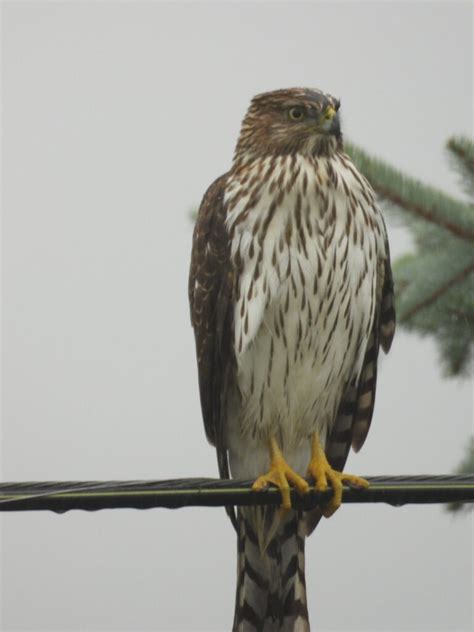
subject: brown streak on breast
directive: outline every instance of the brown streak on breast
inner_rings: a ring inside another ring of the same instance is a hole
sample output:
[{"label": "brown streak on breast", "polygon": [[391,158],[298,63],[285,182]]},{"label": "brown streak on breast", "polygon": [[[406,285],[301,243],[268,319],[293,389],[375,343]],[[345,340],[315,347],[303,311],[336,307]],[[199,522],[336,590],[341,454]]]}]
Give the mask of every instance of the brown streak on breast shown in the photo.
[{"label": "brown streak on breast", "polygon": [[345,299],[347,296],[347,302],[346,306],[344,310],[343,317],[345,322],[345,326],[347,330],[348,329],[350,320],[352,320],[350,317],[350,304],[351,306],[350,296],[347,291],[348,291],[348,286],[347,288],[344,297]]},{"label": "brown streak on breast", "polygon": [[372,240],[369,239],[368,241],[369,243],[368,253],[368,257],[369,261],[372,261],[373,257],[373,251],[372,244]]},{"label": "brown streak on breast", "polygon": [[364,205],[360,205],[360,207],[364,221],[367,226],[369,225],[368,216],[366,211]]},{"label": "brown streak on breast", "polygon": [[358,237],[358,230],[357,223],[355,222],[353,223],[352,240],[354,245],[357,245]]},{"label": "brown streak on breast", "polygon": [[[351,220],[352,222],[351,212],[348,212],[346,216],[345,233],[348,238],[350,234]],[[350,211],[352,211],[352,206],[350,206]]]},{"label": "brown streak on breast", "polygon": [[311,221],[311,209],[309,204],[307,204],[305,210],[305,220],[306,228],[308,233],[308,237],[311,239],[313,235],[313,229]]},{"label": "brown streak on breast", "polygon": [[316,272],[318,277],[321,277],[322,273],[322,259],[324,255],[318,247],[317,252],[317,270]]},{"label": "brown streak on breast", "polygon": [[[291,191],[299,175],[301,167],[298,165],[297,169],[296,167],[295,169],[293,164],[292,164],[291,168],[292,170],[292,174],[287,184],[286,188],[286,192],[288,195]],[[292,158],[292,163],[293,163],[293,159]]]},{"label": "brown streak on breast", "polygon": [[278,322],[278,316],[279,315],[275,314],[274,319],[274,328],[277,338],[280,338],[280,330]]},{"label": "brown streak on breast", "polygon": [[302,191],[303,195],[306,195],[307,191],[308,183],[308,177],[306,169],[303,175],[302,186]]},{"label": "brown streak on breast", "polygon": [[336,201],[334,200],[332,201],[331,212],[328,218],[328,222],[330,223],[334,223],[336,220]]},{"label": "brown streak on breast", "polygon": [[302,293],[302,297],[300,309],[302,311],[304,311],[306,304],[306,293],[304,290]]},{"label": "brown streak on breast", "polygon": [[299,245],[300,245],[304,255],[307,260],[308,258],[308,254],[306,244],[306,237],[303,226],[298,232],[299,238]]},{"label": "brown streak on breast", "polygon": [[293,229],[293,224],[290,217],[289,219],[288,217],[285,228],[285,240],[287,245],[289,246],[291,245],[291,241]]},{"label": "brown streak on breast", "polygon": [[327,316],[329,316],[333,308],[335,300],[336,295],[335,291],[332,297],[331,301],[327,309]]},{"label": "brown streak on breast", "polygon": [[277,201],[273,200],[268,210],[262,227],[262,231],[261,234],[262,240],[264,240],[269,226],[274,216],[277,206],[276,202]]},{"label": "brown streak on breast", "polygon": [[346,182],[344,177],[341,176],[341,180],[345,194],[349,197],[349,189]]},{"label": "brown streak on breast", "polygon": [[288,256],[287,267],[286,266],[285,277],[283,277],[287,279],[290,278],[291,274],[291,258],[292,257]]},{"label": "brown streak on breast", "polygon": [[299,275],[300,273],[300,278],[301,284],[303,288],[305,287],[306,279],[300,262],[299,259],[297,260]]},{"label": "brown streak on breast", "polygon": [[344,265],[342,271],[342,281],[340,287],[341,290],[347,282],[348,276],[348,261],[347,259],[343,259],[344,261]]},{"label": "brown streak on breast", "polygon": [[281,253],[283,253],[285,246],[285,237],[283,233],[281,235],[280,233],[278,244],[280,254]]},{"label": "brown streak on breast", "polygon": [[315,295],[317,294],[318,284],[318,280],[319,276],[316,272],[314,276],[313,287],[313,294]]},{"label": "brown streak on breast", "polygon": [[237,272],[240,272],[243,268],[243,262],[240,250],[240,244],[239,244],[234,257],[234,261],[235,267]]},{"label": "brown streak on breast", "polygon": [[309,334],[312,326],[313,316],[312,312],[311,303],[309,299],[307,302],[308,319],[307,322],[306,334]]},{"label": "brown streak on breast", "polygon": [[282,188],[279,193],[276,199],[276,203],[279,207],[282,203],[285,196],[285,190],[286,189]]},{"label": "brown streak on breast", "polygon": [[365,269],[360,275],[357,287],[356,289],[356,293],[358,293],[360,290],[363,282],[366,276]]},{"label": "brown streak on breast", "polygon": [[265,297],[265,308],[266,310],[269,306],[271,302],[271,296],[270,289],[268,286],[267,291]]},{"label": "brown streak on breast", "polygon": [[276,246],[274,246],[272,254],[272,260],[271,258],[272,267],[276,269],[277,267],[277,261]]},{"label": "brown streak on breast", "polygon": [[280,191],[280,193],[283,192],[284,194],[283,183],[285,178],[286,172],[287,171],[283,168],[281,168],[281,170],[277,180],[276,183],[277,186]]},{"label": "brown streak on breast", "polygon": [[340,237],[337,243],[338,248],[340,248],[343,242],[343,241],[346,236],[344,232],[342,232]]},{"label": "brown streak on breast", "polygon": [[254,223],[252,229],[252,236],[254,239],[259,230],[261,223],[261,219],[259,216]]},{"label": "brown streak on breast", "polygon": [[293,275],[291,272],[290,276],[291,286],[293,290],[294,297],[296,298],[298,293],[296,283]]},{"label": "brown streak on breast", "polygon": [[289,309],[289,305],[290,291],[289,286],[287,286],[285,302],[284,310],[287,315]]},{"label": "brown streak on breast", "polygon": [[253,277],[252,279],[247,293],[247,300],[250,301],[252,297],[253,293],[254,281]]},{"label": "brown streak on breast", "polygon": [[252,259],[254,255],[255,250],[254,245],[254,240],[252,239],[250,244],[249,251],[249,255],[250,259]]},{"label": "brown streak on breast", "polygon": [[367,189],[365,187],[361,189],[361,192],[365,200],[370,207],[371,201],[367,193]]},{"label": "brown streak on breast", "polygon": [[323,355],[325,355],[326,351],[329,346],[331,340],[336,328],[338,322],[339,316],[339,312],[336,312],[336,314],[333,325],[330,331],[324,347],[323,350]]},{"label": "brown streak on breast", "polygon": [[280,326],[283,331],[284,328],[284,324],[285,324],[283,311],[280,305],[279,310],[279,318]]},{"label": "brown streak on breast", "polygon": [[261,261],[262,260],[258,259],[254,269],[253,277],[252,278],[252,282],[255,281],[257,281],[260,275],[261,269]]},{"label": "brown streak on breast", "polygon": [[267,383],[268,387],[270,387],[271,381],[271,375],[273,359],[274,351],[274,342],[273,337],[271,337],[270,342],[270,346],[269,361],[267,373]]}]

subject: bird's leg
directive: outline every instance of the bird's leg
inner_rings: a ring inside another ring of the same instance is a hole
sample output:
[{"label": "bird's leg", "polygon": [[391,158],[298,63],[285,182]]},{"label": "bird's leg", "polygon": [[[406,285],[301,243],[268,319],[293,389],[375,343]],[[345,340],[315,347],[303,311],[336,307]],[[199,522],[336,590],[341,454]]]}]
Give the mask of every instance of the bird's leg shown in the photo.
[{"label": "bird's leg", "polygon": [[311,459],[308,468],[308,475],[314,479],[316,491],[327,491],[329,482],[333,489],[333,495],[330,501],[322,508],[323,514],[326,518],[331,516],[340,506],[342,500],[343,482],[353,486],[366,488],[370,484],[364,479],[354,475],[348,474],[334,470],[330,465],[326,457],[324,449],[321,444],[318,433],[313,433],[311,440]]},{"label": "bird's leg", "polygon": [[290,482],[294,485],[298,492],[305,493],[309,491],[309,486],[306,480],[297,474],[287,463],[281,451],[275,438],[271,437],[269,442],[270,460],[270,468],[269,472],[259,477],[253,484],[252,489],[256,491],[262,490],[270,484],[274,484],[280,489],[282,500],[282,509],[291,509]]}]

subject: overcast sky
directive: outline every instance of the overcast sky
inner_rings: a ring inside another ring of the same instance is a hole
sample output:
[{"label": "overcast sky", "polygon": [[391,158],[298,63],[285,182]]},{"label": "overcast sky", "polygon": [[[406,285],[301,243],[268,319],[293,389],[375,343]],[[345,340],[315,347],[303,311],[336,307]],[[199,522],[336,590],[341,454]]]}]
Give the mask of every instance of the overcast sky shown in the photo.
[{"label": "overcast sky", "polygon": [[[243,114],[253,93],[289,86],[316,86],[341,98],[344,131],[351,140],[429,183],[460,196],[456,178],[449,169],[443,144],[451,133],[472,134],[472,4],[453,2],[212,3],[6,2],[2,4],[3,349],[2,480],[138,479],[216,475],[214,450],[205,441],[199,409],[193,337],[189,322],[187,282],[192,227],[188,217],[211,181],[228,168]],[[46,513],[7,515],[2,520],[1,630],[125,630],[222,631],[231,629],[235,584],[235,536],[223,510],[187,509],[179,510],[76,512],[60,516]],[[321,524],[307,545],[307,582],[313,629],[347,631],[468,631],[472,629],[473,534],[471,517],[451,517],[440,506],[399,508],[364,505],[343,507],[334,518]],[[350,457],[349,470],[360,474],[447,473],[458,464],[472,429],[472,384],[441,377],[434,343],[399,332],[380,372],[374,423],[362,453]],[[389,216],[389,232],[395,257],[411,248],[410,235]]]}]

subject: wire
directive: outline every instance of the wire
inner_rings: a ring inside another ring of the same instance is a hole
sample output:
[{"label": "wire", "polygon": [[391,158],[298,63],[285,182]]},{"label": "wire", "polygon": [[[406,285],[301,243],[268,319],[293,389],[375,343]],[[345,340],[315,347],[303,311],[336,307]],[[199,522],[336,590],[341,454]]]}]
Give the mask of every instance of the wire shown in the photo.
[{"label": "wire", "polygon": [[[90,511],[121,508],[144,509],[162,507],[175,509],[192,506],[204,506],[209,507],[239,505],[278,505],[281,501],[279,489],[271,488],[258,492],[252,491],[250,481],[193,478],[159,481],[49,482],[0,483],[0,512],[49,510],[58,513],[79,509]],[[462,475],[420,476],[386,476],[366,477],[370,484],[369,489],[344,488],[343,503],[385,503],[395,506],[410,504],[443,503],[474,503],[474,474]],[[327,502],[331,496],[331,490],[321,493],[313,489],[302,497],[292,490],[292,505],[298,509],[309,509]]]}]

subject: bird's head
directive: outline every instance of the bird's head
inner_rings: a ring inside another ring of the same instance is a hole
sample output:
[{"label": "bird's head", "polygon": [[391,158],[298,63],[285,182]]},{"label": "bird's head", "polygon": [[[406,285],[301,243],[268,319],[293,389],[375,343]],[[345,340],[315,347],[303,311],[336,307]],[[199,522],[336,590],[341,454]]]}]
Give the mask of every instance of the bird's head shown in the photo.
[{"label": "bird's head", "polygon": [[342,145],[342,138],[338,111],[340,106],[339,100],[318,90],[299,88],[292,88],[259,94],[253,98],[243,122],[236,150],[236,158],[246,155],[281,154],[300,152],[316,155],[330,154]]}]

